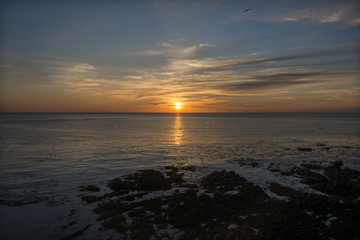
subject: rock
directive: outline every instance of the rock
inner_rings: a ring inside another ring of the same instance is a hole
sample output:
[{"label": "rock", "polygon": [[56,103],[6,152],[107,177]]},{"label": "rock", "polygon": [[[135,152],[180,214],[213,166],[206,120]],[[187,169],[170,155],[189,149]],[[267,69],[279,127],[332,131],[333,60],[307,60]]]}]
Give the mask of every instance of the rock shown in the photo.
[{"label": "rock", "polygon": [[171,182],[167,179],[164,176],[160,171],[152,170],[143,170],[131,175],[125,176],[125,180],[118,178],[114,179],[108,183],[108,187],[115,191],[124,190],[139,190],[144,191],[165,190],[169,190],[171,187]]},{"label": "rock", "polygon": [[68,240],[77,238],[83,234],[83,233],[92,225],[90,224],[81,229],[71,234],[66,236],[63,238],[61,239],[64,240]]},{"label": "rock", "polygon": [[201,180],[201,185],[208,189],[214,190],[215,188],[218,189],[232,190],[235,187],[241,186],[248,181],[244,178],[238,175],[233,171],[227,172],[223,170],[221,171],[216,171],[208,175]]},{"label": "rock", "polygon": [[96,186],[92,185],[87,185],[85,186],[80,186],[80,190],[78,191],[84,191],[95,192],[99,192],[100,190],[100,188]]},{"label": "rock", "polygon": [[311,152],[312,150],[312,148],[304,148],[300,147],[296,149],[303,152]]},{"label": "rock", "polygon": [[[359,183],[359,171],[338,167],[338,163],[325,168],[315,164],[304,164],[300,167],[293,167],[288,173],[299,177],[313,188],[334,195],[328,196],[301,192],[274,182],[269,183],[270,190],[278,195],[287,197],[288,201],[284,201],[270,198],[261,188],[248,181],[233,171],[215,171],[208,175],[199,179],[197,184],[190,183],[185,181],[177,168],[166,168],[167,179],[161,172],[154,170],[145,170],[108,182],[114,189],[114,193],[106,194],[97,198],[98,205],[94,210],[105,229],[112,229],[121,233],[124,239],[165,239],[174,239],[173,235],[166,230],[170,224],[179,234],[176,239],[308,239],[359,239],[360,209],[356,196],[357,184],[351,186],[350,182]],[[181,192],[178,188],[170,194],[158,190],[167,189],[172,186],[181,187]],[[324,175],[313,171],[321,169]],[[185,186],[192,185],[190,189],[184,190]],[[151,198],[144,197],[144,194],[150,194]],[[118,195],[118,189],[124,194]],[[145,180],[150,183],[144,185]],[[149,184],[154,184],[151,188]]]},{"label": "rock", "polygon": [[97,197],[98,196],[90,195],[85,195],[87,196],[82,196],[82,200],[88,203],[93,203],[99,200]]},{"label": "rock", "polygon": [[332,166],[335,167],[339,167],[343,166],[343,162],[341,160],[337,160],[339,161],[332,162]]},{"label": "rock", "polygon": [[307,164],[303,163],[305,164],[301,164],[301,168],[302,167],[310,169],[321,169],[322,168],[321,165],[313,164]]},{"label": "rock", "polygon": [[[309,185],[313,188],[324,193],[339,196],[357,198],[360,194],[360,172],[358,171],[346,168],[342,169],[343,161],[335,161],[328,167],[321,167],[320,165],[310,164],[302,164],[301,167],[294,167],[288,171],[281,172],[282,175],[296,175],[302,178],[301,182]],[[319,170],[323,170],[323,174],[318,173],[311,170]]]}]

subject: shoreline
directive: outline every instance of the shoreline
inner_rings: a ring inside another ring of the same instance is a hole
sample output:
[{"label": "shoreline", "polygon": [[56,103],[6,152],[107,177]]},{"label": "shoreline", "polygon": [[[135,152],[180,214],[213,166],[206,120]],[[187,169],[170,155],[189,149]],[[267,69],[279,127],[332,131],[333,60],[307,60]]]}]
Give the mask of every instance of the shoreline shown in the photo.
[{"label": "shoreline", "polygon": [[[105,184],[95,185],[83,185],[61,202],[50,202],[45,199],[12,203],[2,202],[1,208],[7,210],[10,221],[19,226],[16,219],[29,213],[39,215],[39,221],[43,222],[31,230],[31,222],[26,231],[41,239],[107,239],[111,238],[130,239],[220,239],[287,239],[295,236],[296,239],[355,239],[360,237],[360,233],[356,228],[360,223],[357,218],[360,214],[360,172],[343,165],[342,161],[325,162],[303,161],[293,166],[269,163],[265,168],[262,162],[255,162],[250,159],[241,159],[231,163],[238,167],[218,168],[220,169],[189,165],[185,163],[140,170],[112,179]],[[4,239],[15,239],[5,235]],[[308,151],[306,148],[298,151]]]},{"label": "shoreline", "polygon": [[[193,177],[197,170],[195,166],[166,166],[160,171],[150,169],[136,172],[110,181],[108,185],[113,191],[102,196],[86,195],[81,198],[86,202],[98,204],[93,210],[98,216],[97,220],[102,222],[102,230],[111,229],[117,231],[123,239],[275,239],[287,239],[291,238],[302,239],[355,239],[360,236],[360,232],[357,227],[360,223],[358,216],[360,215],[360,175],[358,171],[342,167],[343,163],[339,161],[334,161],[327,168],[314,164],[304,164],[300,167],[294,167],[288,171],[279,171],[282,175],[300,177],[302,183],[308,185],[320,194],[298,191],[275,182],[269,182],[270,189],[277,197],[271,196],[261,188],[233,171],[214,171],[193,181]],[[317,173],[320,169],[324,174]]]}]

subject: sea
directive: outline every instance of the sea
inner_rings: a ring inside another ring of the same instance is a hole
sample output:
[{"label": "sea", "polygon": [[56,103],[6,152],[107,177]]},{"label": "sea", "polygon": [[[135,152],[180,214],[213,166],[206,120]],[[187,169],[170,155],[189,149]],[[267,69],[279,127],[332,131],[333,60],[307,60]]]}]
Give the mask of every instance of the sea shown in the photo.
[{"label": "sea", "polygon": [[[3,113],[0,117],[0,229],[3,233],[2,239],[20,239],[30,232],[38,231],[40,240],[48,237],[41,234],[40,224],[32,223],[21,233],[12,226],[20,221],[14,215],[23,216],[24,212],[18,209],[22,208],[34,213],[40,203],[57,205],[66,204],[78,193],[79,186],[84,185],[105,183],[112,178],[143,169],[154,169],[166,166],[189,165],[209,169],[249,169],[247,176],[255,182],[267,181],[259,178],[260,171],[251,170],[254,164],[265,170],[271,163],[289,167],[304,162],[331,162],[339,160],[343,161],[345,166],[355,169],[360,169],[360,114],[302,114],[298,113],[284,114],[259,114],[209,113],[205,114],[177,113],[172,114],[148,113],[17,113],[9,114]],[[56,213],[39,219],[42,224],[50,218],[57,218]]]}]

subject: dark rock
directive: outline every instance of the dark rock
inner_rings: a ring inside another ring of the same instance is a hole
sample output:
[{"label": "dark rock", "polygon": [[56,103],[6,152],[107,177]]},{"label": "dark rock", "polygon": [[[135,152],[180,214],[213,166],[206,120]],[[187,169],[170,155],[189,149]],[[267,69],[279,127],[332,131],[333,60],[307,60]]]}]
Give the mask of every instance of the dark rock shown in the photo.
[{"label": "dark rock", "polygon": [[311,152],[312,150],[312,148],[304,148],[301,147],[297,148],[297,150],[305,152]]},{"label": "dark rock", "polygon": [[186,166],[181,169],[183,170],[190,171],[194,172],[196,169],[196,167],[194,166]]},{"label": "dark rock", "polygon": [[354,147],[348,146],[340,146],[340,148],[350,149]]},{"label": "dark rock", "polygon": [[[360,172],[358,171],[346,168],[342,169],[343,161],[335,161],[328,167],[324,168],[318,165],[310,164],[302,164],[301,167],[294,167],[287,171],[281,172],[282,175],[296,175],[302,178],[301,182],[309,185],[313,188],[324,193],[333,195],[337,196],[350,197],[356,198],[360,196]],[[310,170],[318,170],[322,169],[324,173],[323,174],[317,173]]]},{"label": "dark rock", "polygon": [[[274,182],[269,183],[270,190],[280,196],[289,197],[287,202],[270,198],[262,189],[232,171],[215,171],[199,180],[198,184],[191,184],[192,187],[184,192],[176,191],[171,195],[162,195],[149,199],[142,198],[147,192],[134,194],[133,190],[152,189],[167,189],[161,185],[150,187],[141,183],[146,179],[155,184],[154,179],[164,181],[169,185],[190,186],[176,168],[166,168],[167,179],[161,173],[154,170],[147,170],[128,175],[121,179],[115,180],[123,187],[133,186],[135,188],[127,190],[129,194],[116,195],[117,190],[112,194],[104,195],[94,210],[105,229],[113,229],[121,233],[124,239],[151,239],[173,239],[161,229],[165,230],[169,224],[184,232],[178,239],[302,239],[359,239],[360,233],[358,226],[360,225],[360,204],[353,201],[357,195],[349,189],[345,191],[346,196],[339,194],[339,187],[336,183],[343,183],[342,189],[348,185],[350,180],[358,179],[359,172],[334,166],[333,164],[326,168],[321,168],[325,175],[312,171],[319,170],[319,166],[314,164],[304,164],[300,167],[294,167],[287,172],[299,177],[313,188],[323,191],[333,191],[337,193],[329,197],[301,192]],[[335,188],[331,190],[330,182],[335,183]],[[155,224],[159,230],[160,235],[156,235]],[[235,228],[227,228],[232,224],[237,224]],[[126,220],[131,217],[131,224]],[[357,186],[352,186],[355,190]]]},{"label": "dark rock", "polygon": [[323,167],[321,165],[313,164],[301,164],[301,168],[302,167],[310,169],[320,169]]},{"label": "dark rock", "polygon": [[253,167],[259,167],[259,166],[258,162],[253,162],[249,164]]},{"label": "dark rock", "polygon": [[87,196],[82,196],[82,200],[88,203],[93,203],[99,200],[97,197],[98,196],[90,195],[85,195]]},{"label": "dark rock", "polygon": [[341,160],[337,160],[339,161],[332,162],[332,166],[335,167],[339,167],[343,166],[343,162]]},{"label": "dark rock", "polygon": [[90,224],[81,229],[71,234],[66,236],[63,238],[61,239],[64,240],[68,240],[77,238],[83,234],[83,233],[92,225]]},{"label": "dark rock", "polygon": [[125,176],[125,180],[118,178],[114,179],[108,183],[108,187],[115,191],[126,190],[139,190],[143,191],[164,190],[169,190],[171,187],[171,182],[167,179],[164,176],[160,171],[152,170],[143,170],[131,175]]},{"label": "dark rock", "polygon": [[78,191],[84,191],[95,192],[99,192],[100,190],[100,188],[96,186],[92,185],[87,185],[85,186],[80,186],[80,190]]},{"label": "dark rock", "polygon": [[175,168],[171,170],[172,171],[166,173],[166,174],[169,178],[168,180],[173,183],[180,184],[182,184],[184,182],[183,177],[184,174],[178,174],[178,169]]},{"label": "dark rock", "polygon": [[106,185],[109,187],[109,188],[115,191],[124,191],[134,189],[135,191],[135,183],[130,181],[124,181],[120,178],[116,178],[112,180]]},{"label": "dark rock", "polygon": [[202,179],[201,184],[203,186],[208,189],[213,190],[215,189],[220,190],[218,189],[227,190],[233,190],[235,186],[236,187],[240,186],[248,182],[245,178],[241,177],[233,171],[227,172],[223,170],[221,171],[216,171],[208,175],[204,178]]},{"label": "dark rock", "polygon": [[68,216],[73,216],[77,210],[78,209],[72,209],[69,214]]},{"label": "dark rock", "polygon": [[269,184],[270,186],[270,190],[274,193],[280,196],[289,196],[294,197],[296,196],[298,192],[289,187],[285,187],[279,184],[274,182],[270,182]]}]

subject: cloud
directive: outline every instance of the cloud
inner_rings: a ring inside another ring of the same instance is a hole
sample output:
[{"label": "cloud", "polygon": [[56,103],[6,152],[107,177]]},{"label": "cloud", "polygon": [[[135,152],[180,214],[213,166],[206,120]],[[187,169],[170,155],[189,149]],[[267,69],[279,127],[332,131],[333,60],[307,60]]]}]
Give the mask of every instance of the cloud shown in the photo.
[{"label": "cloud", "polygon": [[196,44],[188,46],[183,46],[176,44],[172,43],[173,41],[170,42],[159,43],[159,48],[146,50],[139,53],[140,55],[149,56],[161,56],[173,58],[179,58],[192,57],[196,56],[207,47],[211,47],[215,45],[213,45],[204,43]]},{"label": "cloud", "polygon": [[216,88],[221,89],[227,91],[245,92],[254,90],[265,89],[269,89],[290,87],[296,85],[317,83],[319,80],[311,79],[306,79],[312,76],[321,75],[318,73],[291,73],[280,73],[260,75],[254,76],[248,80],[242,80],[234,82],[230,82],[225,84],[217,85]]},{"label": "cloud", "polygon": [[[273,57],[267,58],[247,59],[241,58],[217,57],[201,59],[173,59],[169,64],[168,68],[172,71],[179,73],[186,73],[184,72],[193,73],[199,73],[226,71],[226,72],[235,70],[241,67],[245,67],[250,66],[263,68],[272,65],[282,62],[287,62],[291,60],[308,59],[314,58],[331,56],[352,53],[360,50],[358,46],[348,46],[341,48],[335,48],[314,52],[310,52],[301,54],[297,54],[282,56]],[[358,60],[341,60],[345,63],[350,62],[355,62]],[[322,64],[317,61],[316,63],[317,65]],[[336,61],[333,63],[341,63]],[[305,65],[310,63],[308,61]]]},{"label": "cloud", "polygon": [[91,71],[95,69],[95,66],[85,63],[77,63],[73,65],[65,68],[63,70],[67,72],[76,73],[85,73]]},{"label": "cloud", "polygon": [[[124,99],[152,104],[165,105],[173,99],[179,99],[185,103],[187,102],[193,106],[207,104],[228,104],[235,99],[258,96],[273,97],[278,97],[282,94],[289,96],[296,91],[295,87],[305,89],[313,85],[324,86],[340,75],[343,81],[348,81],[343,77],[356,71],[322,70],[314,70],[311,66],[303,67],[300,62],[309,63],[311,58],[337,55],[355,51],[356,47],[334,48],[322,51],[275,56],[265,58],[258,55],[247,58],[233,57],[221,57],[203,58],[198,54],[200,50],[209,47],[208,44],[201,44],[181,46],[179,42],[173,41],[177,44],[170,42],[159,44],[157,49],[152,49],[148,54],[165,54],[164,63],[161,67],[128,69],[126,73],[108,75],[118,66],[104,68],[86,63],[71,63],[65,62],[57,65],[49,79],[48,88],[61,89],[77,96],[100,97],[109,101]],[[284,67],[284,63],[289,64],[290,60],[305,59],[306,61],[297,61],[293,62],[300,65],[295,67]],[[328,57],[326,61],[334,58]],[[179,57],[168,57],[175,55]],[[318,58],[315,63],[319,63]]]},{"label": "cloud", "polygon": [[301,9],[296,11],[290,12],[278,18],[278,21],[284,22],[288,22],[306,20],[311,20],[323,23],[345,22],[353,25],[359,23],[358,13],[360,8],[358,3],[354,2],[349,2],[351,3],[346,3],[340,6],[335,6],[316,8],[311,8]]},{"label": "cloud", "polygon": [[59,63],[54,67],[48,70],[52,74],[48,75],[49,82],[44,84],[40,84],[40,88],[55,89],[62,89],[67,92],[76,93],[84,93],[92,95],[96,95],[104,91],[112,89],[117,86],[119,82],[113,79],[108,79],[101,77],[102,73],[99,68],[93,65],[86,63],[75,63],[69,64],[64,62],[61,64]]},{"label": "cloud", "polygon": [[[176,98],[188,103],[197,99],[202,103],[206,102],[217,103],[231,101],[240,97],[249,97],[258,96],[275,97],[286,94],[298,93],[300,88],[306,94],[305,88],[326,88],[327,84],[337,82],[341,76],[342,81],[350,84],[355,74],[359,74],[360,72],[354,69],[344,70],[324,69],[314,68],[312,62],[319,67],[327,63],[333,64],[353,62],[350,56],[344,58],[346,54],[355,52],[359,50],[358,46],[349,46],[320,50],[313,52],[300,52],[282,56],[260,57],[261,55],[254,55],[249,58],[231,57],[215,57],[201,58],[201,56],[191,57],[191,53],[196,52],[196,49],[207,46],[193,45],[181,48],[171,42],[160,44],[160,49],[177,49],[177,53],[182,57],[167,58],[167,64],[155,69],[147,70],[137,73],[138,85],[134,86],[131,90],[135,97],[140,100],[154,99],[158,101]],[[342,55],[341,60],[334,60],[338,55]],[[179,54],[181,49],[185,54]]]},{"label": "cloud", "polygon": [[[292,92],[291,88],[300,86],[305,87],[316,84],[318,86],[325,86],[330,83],[337,82],[340,76],[344,83],[355,75],[359,75],[360,71],[356,70],[312,70],[304,68],[275,68],[271,67],[255,71],[216,71],[213,69],[219,69],[219,65],[215,65],[211,72],[204,72],[180,71],[174,70],[173,74],[167,76],[165,81],[158,85],[151,85],[151,92],[147,89],[143,88],[137,97],[142,98],[146,98],[150,96],[155,97],[164,98],[175,95],[180,96],[184,99],[188,99],[192,96],[208,96],[215,99],[223,99],[227,97],[240,96],[271,93],[271,90],[277,89],[278,93],[280,89]],[[202,62],[199,66],[205,66]]]}]

